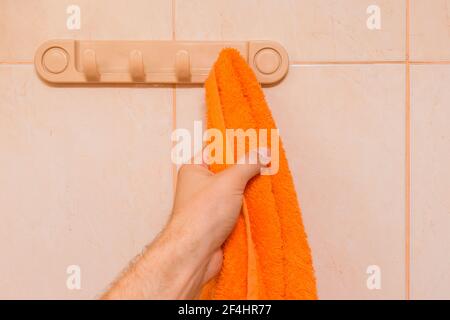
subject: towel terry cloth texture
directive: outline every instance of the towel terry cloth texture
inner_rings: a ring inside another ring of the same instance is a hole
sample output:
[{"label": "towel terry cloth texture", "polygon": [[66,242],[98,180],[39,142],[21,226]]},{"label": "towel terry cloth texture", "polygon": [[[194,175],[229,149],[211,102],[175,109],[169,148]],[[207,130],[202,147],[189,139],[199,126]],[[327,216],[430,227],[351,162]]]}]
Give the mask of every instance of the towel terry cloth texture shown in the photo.
[{"label": "towel terry cloth texture", "polygon": [[[199,299],[317,299],[316,284],[311,255],[292,178],[281,140],[279,146],[279,171],[273,175],[259,175],[250,181],[245,190],[243,207],[234,230],[223,246],[223,264],[220,273],[203,287]],[[222,50],[205,83],[208,128],[220,129],[225,138],[225,129],[265,129],[270,131],[276,127],[262,90],[253,72],[237,50],[229,48]],[[211,164],[210,171],[218,172],[226,168],[227,164]],[[270,137],[265,145],[270,148]]]}]

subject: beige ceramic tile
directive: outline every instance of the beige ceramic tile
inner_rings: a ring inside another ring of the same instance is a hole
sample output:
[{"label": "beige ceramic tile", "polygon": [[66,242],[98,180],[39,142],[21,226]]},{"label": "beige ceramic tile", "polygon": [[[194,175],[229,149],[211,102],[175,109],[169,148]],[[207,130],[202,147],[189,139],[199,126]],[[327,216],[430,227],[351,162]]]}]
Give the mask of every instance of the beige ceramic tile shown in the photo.
[{"label": "beige ceramic tile", "polygon": [[[266,90],[267,97],[280,130],[294,177],[312,250],[318,281],[319,297],[323,299],[379,299],[404,298],[404,237],[404,129],[404,112],[405,72],[403,66],[387,65],[318,66],[292,67],[286,79],[278,86]],[[381,290],[368,290],[366,283],[368,276],[365,271],[372,265],[381,267]]]},{"label": "beige ceramic tile", "polygon": [[[79,0],[75,1],[67,0],[1,0],[0,5],[0,61],[19,60],[31,60],[38,45],[48,39],[61,38],[90,39],[153,39],[170,40],[172,33],[172,5],[171,0],[133,0],[129,1],[113,0]],[[81,25],[79,30],[69,30],[66,25],[72,14],[67,12],[67,8],[74,4],[78,5],[81,10]]]},{"label": "beige ceramic tile", "polygon": [[413,66],[412,71],[412,171],[412,274],[412,297],[416,299],[450,299],[450,198],[449,194],[450,186],[450,129],[449,125],[450,115],[450,66]]},{"label": "beige ceramic tile", "polygon": [[411,3],[411,58],[414,60],[450,60],[450,0],[413,0]]},{"label": "beige ceramic tile", "polygon": [[[206,128],[206,115],[205,96],[204,89],[198,86],[196,87],[178,87],[176,90],[176,99],[177,103],[176,112],[176,125],[177,129],[188,130],[192,138],[198,132],[203,132]],[[191,155],[194,156],[202,150],[202,143],[191,144]]]},{"label": "beige ceramic tile", "polygon": [[[176,0],[176,39],[215,40],[222,40],[270,39],[280,42],[287,48],[291,60],[323,61],[338,60],[405,60],[405,0],[380,0],[375,3],[371,0],[285,0],[281,1],[265,0],[251,0],[247,1],[235,0],[224,1],[220,0],[196,0],[188,1]],[[381,10],[381,30],[368,30],[366,22],[370,15],[366,13],[367,7],[377,4]]]},{"label": "beige ceramic tile", "polygon": [[[92,298],[98,295],[128,262],[135,255],[151,240],[162,227],[170,211],[172,197],[170,149],[172,89],[156,88],[51,88],[37,79],[32,66],[5,66],[0,66],[0,225],[0,249],[2,256],[0,267],[0,298]],[[82,274],[80,291],[69,291],[66,287],[66,268],[70,265],[80,265]]]}]

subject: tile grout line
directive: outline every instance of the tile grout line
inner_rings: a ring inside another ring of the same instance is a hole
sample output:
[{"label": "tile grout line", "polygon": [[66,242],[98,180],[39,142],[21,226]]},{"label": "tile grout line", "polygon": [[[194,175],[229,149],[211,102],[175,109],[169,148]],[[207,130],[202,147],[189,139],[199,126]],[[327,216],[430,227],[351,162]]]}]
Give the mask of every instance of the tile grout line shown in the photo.
[{"label": "tile grout line", "polygon": [[446,65],[450,64],[450,61],[444,61],[446,60],[440,61],[418,61],[410,60],[409,63],[411,65]]},{"label": "tile grout line", "polygon": [[175,12],[176,14],[176,0],[172,0],[171,3],[171,13],[172,35],[172,40],[175,41],[176,39],[175,21],[176,19]]},{"label": "tile grout line", "polygon": [[368,61],[370,60],[362,61],[356,61],[358,60],[350,61],[352,60],[347,61],[343,60],[344,61],[295,61],[295,60],[290,62],[290,66],[301,65],[343,65],[364,64],[405,64],[406,62],[407,61],[399,60],[380,60]]},{"label": "tile grout line", "polygon": [[405,91],[405,294],[406,300],[410,300],[411,288],[411,213],[411,153],[411,91],[410,58],[410,0],[406,0],[406,34],[405,45],[406,49],[405,78],[406,84]]},{"label": "tile grout line", "polygon": [[0,65],[29,65],[33,64],[33,61],[17,61],[11,60],[13,61],[0,61]]},{"label": "tile grout line", "polygon": [[[292,61],[289,65],[290,67],[297,66],[303,66],[326,65],[383,65],[406,64],[407,60],[401,61],[402,60],[396,61],[388,61],[390,60],[382,61],[383,60],[378,61],[374,60],[375,61]],[[450,65],[450,60],[448,61],[444,60],[440,61],[419,61],[409,60],[408,63],[411,65]]]},{"label": "tile grout line", "polygon": [[[173,83],[172,88],[172,133],[177,127],[177,108],[176,103],[177,105],[176,93],[177,85]],[[172,0],[171,3],[172,9],[171,7],[171,12],[172,36],[172,41],[176,41],[176,31],[175,27],[176,25],[175,21],[176,15],[175,17],[176,9],[176,0]],[[172,189],[174,194],[176,189],[177,175],[177,165],[174,163],[172,163]],[[172,147],[174,146],[175,142],[172,142]]]},{"label": "tile grout line", "polygon": [[[177,100],[176,93],[176,85],[175,83],[172,87],[172,133],[177,127],[177,123],[176,104]],[[173,192],[175,192],[177,179],[177,166],[176,164],[172,162],[172,186]],[[174,147],[176,141],[172,141],[172,148]],[[170,152],[172,157],[172,150]]]}]

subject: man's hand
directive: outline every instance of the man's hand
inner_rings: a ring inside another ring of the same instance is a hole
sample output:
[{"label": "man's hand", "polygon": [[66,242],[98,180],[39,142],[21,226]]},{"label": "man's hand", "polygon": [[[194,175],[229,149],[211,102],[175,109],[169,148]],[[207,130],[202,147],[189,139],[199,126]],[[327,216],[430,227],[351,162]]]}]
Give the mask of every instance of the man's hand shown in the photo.
[{"label": "man's hand", "polygon": [[102,298],[109,299],[192,299],[196,297],[204,284],[219,272],[222,262],[222,255],[221,246],[232,231],[239,215],[242,204],[244,190],[248,181],[260,172],[262,165],[266,166],[270,160],[265,157],[267,150],[263,150],[260,157],[256,156],[260,161],[256,164],[237,164],[217,174],[210,172],[205,165],[183,165],[179,171],[172,215],[166,227],[147,249],[130,266]]}]

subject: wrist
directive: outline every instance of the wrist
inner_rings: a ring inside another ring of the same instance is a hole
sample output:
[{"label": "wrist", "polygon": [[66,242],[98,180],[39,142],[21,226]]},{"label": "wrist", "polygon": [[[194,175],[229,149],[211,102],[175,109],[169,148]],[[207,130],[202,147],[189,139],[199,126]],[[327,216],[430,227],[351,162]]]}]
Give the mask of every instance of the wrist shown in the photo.
[{"label": "wrist", "polygon": [[161,283],[157,285],[158,289],[155,292],[159,297],[170,299],[190,299],[194,298],[202,286],[203,274],[206,267],[209,261],[209,257],[207,251],[201,243],[201,239],[185,228],[181,221],[171,221],[158,238],[146,251],[143,256],[142,263],[139,267],[143,273],[148,274],[150,278],[155,279],[153,270],[159,270],[160,274],[156,278],[162,279]]},{"label": "wrist", "polygon": [[162,237],[166,237],[176,241],[176,245],[181,252],[188,253],[190,257],[197,261],[209,256],[218,249],[213,245],[212,240],[214,237],[213,230],[208,230],[204,225],[204,221],[193,221],[192,212],[186,212],[181,211],[173,214],[171,219],[164,231]]}]

